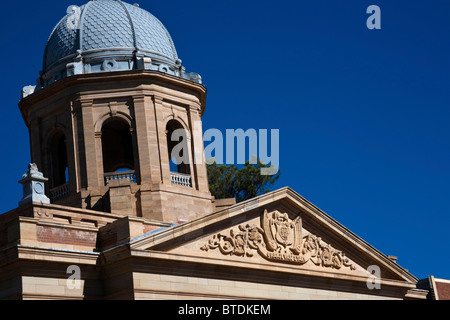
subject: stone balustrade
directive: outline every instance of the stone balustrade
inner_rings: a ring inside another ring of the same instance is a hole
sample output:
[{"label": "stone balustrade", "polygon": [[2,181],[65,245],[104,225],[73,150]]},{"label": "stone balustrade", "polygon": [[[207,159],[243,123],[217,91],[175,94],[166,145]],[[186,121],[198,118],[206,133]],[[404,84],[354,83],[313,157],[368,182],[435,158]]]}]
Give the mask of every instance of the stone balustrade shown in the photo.
[{"label": "stone balustrade", "polygon": [[191,175],[184,174],[171,172],[171,180],[172,184],[188,187],[192,187],[191,176]]},{"label": "stone balustrade", "polygon": [[110,181],[115,180],[130,180],[131,184],[136,184],[136,176],[135,171],[128,171],[124,172],[106,173],[105,174],[105,182],[106,186],[108,186]]},{"label": "stone balustrade", "polygon": [[52,189],[48,192],[50,192],[50,198],[52,202],[54,202],[65,198],[69,196],[70,192],[68,183],[62,185]]}]

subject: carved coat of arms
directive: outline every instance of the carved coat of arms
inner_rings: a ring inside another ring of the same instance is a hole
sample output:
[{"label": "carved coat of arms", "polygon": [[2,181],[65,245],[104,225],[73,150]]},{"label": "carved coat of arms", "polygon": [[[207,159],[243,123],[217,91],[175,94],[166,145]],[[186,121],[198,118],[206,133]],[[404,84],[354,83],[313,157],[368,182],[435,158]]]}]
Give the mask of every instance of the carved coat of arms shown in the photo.
[{"label": "carved coat of arms", "polygon": [[302,226],[300,217],[297,217],[295,220],[291,221],[286,213],[281,213],[277,211],[269,214],[266,210],[262,217],[262,224],[267,248],[269,251],[281,253],[288,253],[288,249],[297,254],[301,252],[302,232]]},{"label": "carved coat of arms", "polygon": [[207,251],[211,249],[219,249],[223,255],[231,255],[252,257],[256,251],[263,257],[269,260],[274,261],[298,264],[304,264],[310,260],[316,265],[338,269],[342,267],[349,267],[352,271],[356,267],[351,264],[345,254],[335,249],[330,245],[324,242],[321,238],[311,234],[303,237],[302,232],[302,221],[300,215],[291,221],[287,213],[283,213],[276,211],[268,213],[267,210],[261,215],[261,225],[240,225],[237,232],[232,228],[228,234],[219,233],[211,238],[208,243],[201,247],[202,250]]}]

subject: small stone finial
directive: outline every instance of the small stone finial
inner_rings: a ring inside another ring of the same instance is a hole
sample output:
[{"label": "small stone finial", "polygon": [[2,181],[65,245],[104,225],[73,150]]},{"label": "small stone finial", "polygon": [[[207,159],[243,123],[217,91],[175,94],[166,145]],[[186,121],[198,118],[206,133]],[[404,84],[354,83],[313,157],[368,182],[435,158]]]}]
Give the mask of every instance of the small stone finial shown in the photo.
[{"label": "small stone finial", "polygon": [[22,180],[18,182],[23,185],[23,199],[19,202],[19,206],[23,206],[27,204],[36,202],[49,204],[50,200],[45,194],[45,183],[49,180],[44,177],[43,173],[39,172],[38,168],[36,164],[33,163],[28,165],[28,169],[26,173],[22,176]]},{"label": "small stone finial", "polygon": [[34,93],[36,88],[36,86],[25,86],[22,91],[22,99],[27,97],[28,96]]},{"label": "small stone finial", "polygon": [[189,73],[188,75],[191,81],[196,82],[200,84],[202,84],[202,78],[199,74],[192,72],[193,73]]}]

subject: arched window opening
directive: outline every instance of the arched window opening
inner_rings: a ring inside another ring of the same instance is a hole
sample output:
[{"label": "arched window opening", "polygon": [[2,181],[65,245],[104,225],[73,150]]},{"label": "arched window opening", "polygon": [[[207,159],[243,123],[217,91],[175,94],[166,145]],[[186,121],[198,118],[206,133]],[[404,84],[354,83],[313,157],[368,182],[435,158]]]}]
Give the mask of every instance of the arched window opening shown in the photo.
[{"label": "arched window opening", "polygon": [[125,121],[119,118],[112,118],[103,125],[102,130],[102,147],[104,171],[107,183],[108,183],[108,179],[121,178],[129,174],[134,183],[135,176],[134,173],[135,169],[135,165],[133,149],[132,137],[129,124]]},{"label": "arched window opening", "polygon": [[187,137],[187,133],[180,123],[174,120],[168,122],[166,128],[168,152],[169,164],[170,162],[171,180],[172,184],[188,187],[192,187],[192,183],[190,167],[190,161]]},{"label": "arched window opening", "polygon": [[66,142],[66,138],[64,134],[59,130],[58,132],[54,134],[50,142],[50,171],[51,169],[50,180],[51,188],[55,188],[61,186],[69,182],[68,166],[68,162]]},{"label": "arched window opening", "polygon": [[180,123],[175,120],[170,120],[166,126],[167,140],[168,152],[170,167],[171,172],[183,174],[190,175],[190,162],[188,148],[187,138],[187,134],[186,130],[182,127]]}]

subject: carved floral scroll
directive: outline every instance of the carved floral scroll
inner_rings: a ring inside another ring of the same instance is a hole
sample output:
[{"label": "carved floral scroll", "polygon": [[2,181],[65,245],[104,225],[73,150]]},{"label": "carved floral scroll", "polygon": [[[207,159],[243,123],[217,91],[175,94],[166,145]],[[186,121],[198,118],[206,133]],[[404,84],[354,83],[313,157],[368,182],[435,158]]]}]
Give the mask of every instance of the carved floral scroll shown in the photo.
[{"label": "carved floral scroll", "polygon": [[227,255],[243,256],[251,257],[256,253],[269,260],[297,264],[304,264],[310,261],[316,265],[329,268],[339,269],[343,267],[347,267],[351,270],[355,270],[355,266],[351,264],[345,254],[326,243],[320,237],[310,234],[302,237],[302,222],[300,216],[291,221],[287,214],[276,211],[269,213],[266,210],[261,217],[261,226],[247,224],[238,226],[238,230],[232,229],[225,234],[219,233],[213,236],[201,249],[205,251],[219,249],[222,254]]}]

